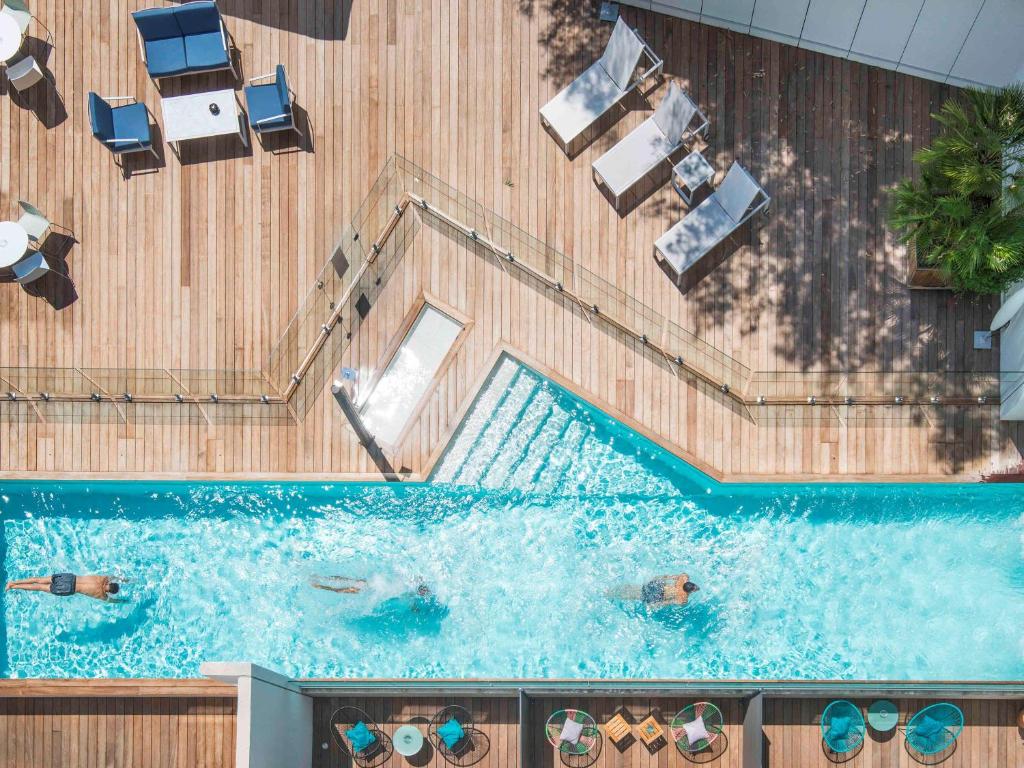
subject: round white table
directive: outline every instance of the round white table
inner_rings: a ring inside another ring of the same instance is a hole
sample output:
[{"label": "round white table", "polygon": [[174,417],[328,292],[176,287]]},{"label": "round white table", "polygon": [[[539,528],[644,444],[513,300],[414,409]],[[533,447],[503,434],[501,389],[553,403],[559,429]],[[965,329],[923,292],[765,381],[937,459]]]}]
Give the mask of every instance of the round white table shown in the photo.
[{"label": "round white table", "polygon": [[10,15],[4,14],[0,14],[0,61],[8,61],[14,57],[20,49],[23,41],[23,34],[18,24]]},{"label": "round white table", "polygon": [[0,222],[0,268],[9,268],[22,259],[28,249],[29,240],[27,231],[16,222]]},{"label": "round white table", "polygon": [[422,732],[415,725],[405,725],[398,728],[394,733],[392,740],[396,751],[403,756],[410,757],[419,753],[423,746],[424,740]]}]

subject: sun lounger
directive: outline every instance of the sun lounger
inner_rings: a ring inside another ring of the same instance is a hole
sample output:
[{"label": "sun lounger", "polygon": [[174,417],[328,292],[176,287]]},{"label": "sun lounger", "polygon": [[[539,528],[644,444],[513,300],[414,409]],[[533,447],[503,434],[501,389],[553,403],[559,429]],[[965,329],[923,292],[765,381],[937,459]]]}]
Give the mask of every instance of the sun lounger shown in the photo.
[{"label": "sun lounger", "polygon": [[[540,109],[542,123],[553,131],[561,140],[565,148],[599,118],[619,102],[634,88],[661,70],[663,64],[638,34],[619,18],[601,58]],[[637,70],[642,54],[647,57],[652,66],[638,75]]]},{"label": "sun lounger", "polygon": [[710,196],[658,239],[655,244],[655,255],[669,264],[679,278],[713,248],[759,212],[766,211],[770,202],[767,192],[735,161],[722,183]]},{"label": "sun lounger", "polygon": [[667,94],[658,106],[655,113],[595,161],[592,168],[596,182],[605,186],[613,196],[617,208],[620,196],[698,134],[707,132],[709,122],[697,106],[676,82],[672,80]]}]

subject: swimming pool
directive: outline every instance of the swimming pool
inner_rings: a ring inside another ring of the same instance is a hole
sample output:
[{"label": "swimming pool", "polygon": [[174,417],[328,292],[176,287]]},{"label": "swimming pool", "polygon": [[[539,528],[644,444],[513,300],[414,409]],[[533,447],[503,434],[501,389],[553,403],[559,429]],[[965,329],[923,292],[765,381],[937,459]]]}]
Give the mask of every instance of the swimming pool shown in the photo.
[{"label": "swimming pool", "polygon": [[[5,483],[0,490],[6,579],[66,570],[112,572],[129,577],[124,605],[8,592],[4,599],[4,675],[12,677],[115,676],[195,676],[203,660],[248,660],[297,676],[442,677],[1017,679],[1024,677],[1024,493],[1011,485],[720,485],[511,359],[503,359],[428,484]],[[652,576],[684,571],[702,587],[686,608],[654,611],[608,598],[605,591]],[[309,579],[330,574],[368,578],[363,594],[346,595],[312,589]],[[432,597],[409,595],[421,581],[431,587]]]}]

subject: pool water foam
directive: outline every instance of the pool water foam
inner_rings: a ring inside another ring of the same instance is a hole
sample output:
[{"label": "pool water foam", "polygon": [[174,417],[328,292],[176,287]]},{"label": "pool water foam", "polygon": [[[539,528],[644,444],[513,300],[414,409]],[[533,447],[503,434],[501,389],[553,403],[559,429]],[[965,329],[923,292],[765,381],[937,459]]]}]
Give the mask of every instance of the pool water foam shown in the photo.
[{"label": "pool water foam", "polygon": [[[128,577],[125,605],[7,593],[5,611],[8,676],[192,676],[202,660],[250,660],[297,676],[1014,679],[1024,678],[1024,494],[1015,486],[917,485],[720,485],[507,357],[500,362],[429,484],[7,483],[0,491],[7,579],[65,570],[120,573]],[[653,612],[606,597],[605,591],[657,575],[685,571],[702,587],[685,608]],[[310,578],[328,574],[370,579],[363,595],[340,595],[310,588]],[[409,594],[422,580],[434,593],[426,600]]]}]

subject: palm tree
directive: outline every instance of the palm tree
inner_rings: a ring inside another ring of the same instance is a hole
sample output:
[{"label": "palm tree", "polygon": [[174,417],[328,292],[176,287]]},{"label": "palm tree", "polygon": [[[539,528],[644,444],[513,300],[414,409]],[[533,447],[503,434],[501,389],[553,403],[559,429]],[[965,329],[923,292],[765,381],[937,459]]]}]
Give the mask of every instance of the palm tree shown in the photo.
[{"label": "palm tree", "polygon": [[914,157],[921,169],[921,180],[903,180],[894,191],[889,219],[904,241],[915,245],[919,263],[940,269],[956,290],[983,293],[996,293],[1024,276],[1024,85],[1018,84],[998,90],[966,90],[964,100],[949,99],[934,117],[943,129],[930,146],[917,151]]}]

